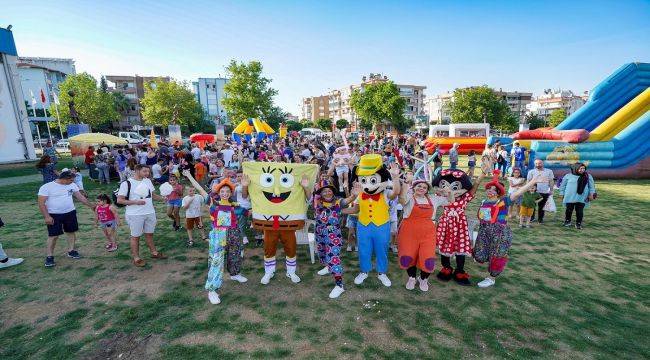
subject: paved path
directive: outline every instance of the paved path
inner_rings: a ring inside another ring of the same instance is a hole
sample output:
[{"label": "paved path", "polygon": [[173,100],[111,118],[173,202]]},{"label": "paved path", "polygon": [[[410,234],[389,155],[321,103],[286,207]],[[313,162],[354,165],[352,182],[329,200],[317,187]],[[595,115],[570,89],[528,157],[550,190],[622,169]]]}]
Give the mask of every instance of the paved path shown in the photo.
[{"label": "paved path", "polygon": [[[23,183],[42,182],[42,174],[32,174],[34,175],[16,176],[17,177],[0,178],[0,187],[5,186],[19,184]],[[82,175],[87,179],[88,174],[88,170],[81,170]]]}]

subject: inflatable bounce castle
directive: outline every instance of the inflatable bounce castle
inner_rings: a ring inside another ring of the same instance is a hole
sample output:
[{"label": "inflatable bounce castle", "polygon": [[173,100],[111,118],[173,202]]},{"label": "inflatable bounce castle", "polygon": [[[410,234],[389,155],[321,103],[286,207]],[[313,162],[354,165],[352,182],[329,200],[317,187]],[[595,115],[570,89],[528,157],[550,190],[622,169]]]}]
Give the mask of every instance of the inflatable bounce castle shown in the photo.
[{"label": "inflatable bounce castle", "polygon": [[569,169],[569,165],[579,161],[587,164],[590,173],[596,178],[650,178],[650,63],[630,63],[622,66],[593,89],[586,104],[556,127],[524,131],[514,134],[513,138],[532,150],[535,158],[544,159],[546,167],[562,172]]}]

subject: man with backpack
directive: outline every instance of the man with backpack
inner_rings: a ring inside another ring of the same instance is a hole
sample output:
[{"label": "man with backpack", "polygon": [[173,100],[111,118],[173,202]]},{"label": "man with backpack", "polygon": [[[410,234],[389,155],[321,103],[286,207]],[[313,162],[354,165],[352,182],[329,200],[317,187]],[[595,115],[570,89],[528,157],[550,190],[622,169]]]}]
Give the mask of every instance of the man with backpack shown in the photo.
[{"label": "man with backpack", "polygon": [[155,189],[153,184],[149,178],[150,174],[150,170],[148,166],[139,164],[135,168],[134,176],[121,183],[116,195],[117,200],[116,203],[126,207],[125,217],[130,229],[130,243],[133,260],[133,264],[138,267],[144,267],[146,263],[139,255],[139,251],[140,237],[144,234],[146,243],[151,253],[152,259],[166,259],[167,257],[156,249],[153,239],[154,230],[157,222],[153,200],[164,200],[164,197],[154,193]]}]

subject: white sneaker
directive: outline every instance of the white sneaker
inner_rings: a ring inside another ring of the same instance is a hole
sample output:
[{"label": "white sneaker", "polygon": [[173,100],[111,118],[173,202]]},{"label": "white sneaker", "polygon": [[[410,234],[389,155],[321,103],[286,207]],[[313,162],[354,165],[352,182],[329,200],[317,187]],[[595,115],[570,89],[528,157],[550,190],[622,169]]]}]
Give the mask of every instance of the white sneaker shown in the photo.
[{"label": "white sneaker", "polygon": [[337,298],[345,291],[344,288],[337,286],[335,286],[330,293],[329,296],[330,299],[334,299]]},{"label": "white sneaker", "polygon": [[267,272],[269,273],[264,273],[266,274],[262,277],[260,282],[265,285],[269,284],[270,280],[274,275],[274,272]]},{"label": "white sneaker", "polygon": [[420,279],[422,278],[418,279],[419,285],[420,290],[424,292],[428,291],[429,289],[428,278],[426,279]]},{"label": "white sneaker", "polygon": [[352,251],[352,246],[348,245],[346,249],[347,252],[352,252],[353,250]]},{"label": "white sneaker", "polygon": [[367,273],[362,273],[364,272],[360,273],[355,277],[354,282],[356,285],[360,285],[367,279],[368,275]]},{"label": "white sneaker", "polygon": [[242,240],[243,245],[244,244],[248,244],[249,242],[248,238],[245,236],[244,236]]},{"label": "white sneaker", "polygon": [[392,245],[391,247],[391,251],[396,254],[398,253],[398,249],[396,245]]},{"label": "white sneaker", "polygon": [[382,283],[384,286],[389,287],[390,287],[392,283],[391,282],[389,278],[388,278],[386,274],[380,274],[379,273],[378,278]]},{"label": "white sneaker", "polygon": [[292,282],[295,283],[299,283],[301,280],[299,276],[294,273],[287,273],[286,276],[291,279]]},{"label": "white sneaker", "polygon": [[2,263],[0,263],[0,269],[5,268],[7,268],[12,266],[17,265],[23,262],[25,260],[21,258],[8,258],[8,259],[6,262]]},{"label": "white sneaker", "polygon": [[211,304],[215,305],[220,303],[220,299],[218,294],[214,291],[210,291],[209,293],[208,291],[208,297]]},{"label": "white sneaker", "polygon": [[416,279],[413,277],[409,277],[407,282],[406,285],[406,289],[409,290],[413,290],[415,287]]},{"label": "white sneaker", "polygon": [[329,274],[330,273],[327,267],[324,267],[324,268],[318,271],[317,274],[321,276],[324,276]]},{"label": "white sneaker", "polygon": [[487,277],[489,278],[486,278],[480,282],[478,283],[478,287],[482,288],[486,288],[494,285],[495,284],[495,280],[491,278]]},{"label": "white sneaker", "polygon": [[240,283],[244,283],[248,281],[248,279],[240,274],[236,274],[238,275],[231,276],[230,279],[236,281],[238,281]]}]

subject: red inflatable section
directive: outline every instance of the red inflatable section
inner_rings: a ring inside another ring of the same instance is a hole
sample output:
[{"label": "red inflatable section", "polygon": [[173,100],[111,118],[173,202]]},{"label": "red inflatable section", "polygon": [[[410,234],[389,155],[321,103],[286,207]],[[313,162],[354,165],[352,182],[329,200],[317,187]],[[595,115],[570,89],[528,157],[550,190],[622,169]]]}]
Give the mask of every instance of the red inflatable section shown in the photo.
[{"label": "red inflatable section", "polygon": [[547,140],[562,141],[572,143],[580,143],[589,139],[589,131],[584,129],[566,130],[557,130],[553,128],[540,128],[540,129],[521,131],[512,135],[512,138],[516,140]]},{"label": "red inflatable section", "polygon": [[455,137],[433,138],[426,138],[425,144],[425,148],[429,154],[433,154],[436,143],[439,147],[439,151],[442,155],[448,153],[454,142],[459,144],[458,150],[460,154],[468,154],[473,149],[477,154],[481,154],[485,148],[487,140],[486,138],[472,137]]},{"label": "red inflatable section", "polygon": [[206,144],[210,144],[215,142],[215,134],[210,134],[196,133],[191,135],[190,136],[190,141],[193,142],[197,143],[198,146],[202,149],[204,148]]}]

